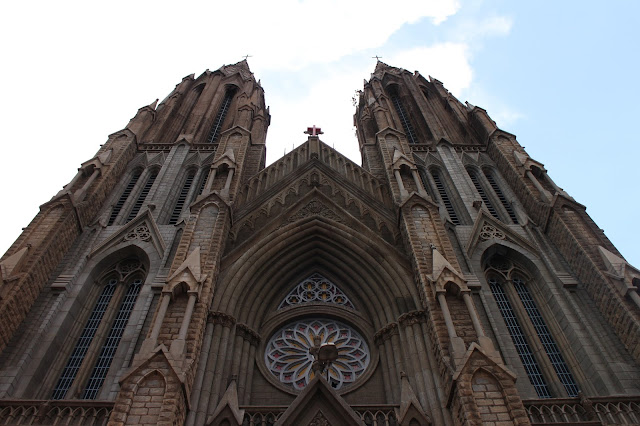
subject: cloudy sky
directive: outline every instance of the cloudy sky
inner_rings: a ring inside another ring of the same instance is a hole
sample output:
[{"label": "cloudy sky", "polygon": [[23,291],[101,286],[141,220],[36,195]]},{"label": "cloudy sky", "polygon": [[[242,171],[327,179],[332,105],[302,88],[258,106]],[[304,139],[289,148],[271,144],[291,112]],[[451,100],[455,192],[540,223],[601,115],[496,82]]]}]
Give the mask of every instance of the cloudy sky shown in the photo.
[{"label": "cloudy sky", "polygon": [[3,87],[0,108],[0,188],[2,192],[0,252],[4,252],[38,211],[38,206],[52,197],[72,178],[81,163],[91,158],[109,134],[122,129],[141,106],[165,97],[184,76],[236,62],[248,54],[250,67],[265,89],[273,120],[267,138],[268,164],[305,141],[304,129],[313,123],[324,130],[323,140],[359,164],[360,159],[352,122],[354,94],[373,71],[377,54],[388,64],[438,78],[459,99],[485,108],[501,128],[515,134],[532,157],[545,165],[551,177],[587,209],[590,215],[631,263],[640,268],[640,192],[637,187],[640,140],[637,129],[640,92],[638,51],[640,2],[551,1],[465,0],[341,0],[246,0],[242,2],[139,1],[79,2],[58,1],[4,2],[0,5],[0,83]]}]

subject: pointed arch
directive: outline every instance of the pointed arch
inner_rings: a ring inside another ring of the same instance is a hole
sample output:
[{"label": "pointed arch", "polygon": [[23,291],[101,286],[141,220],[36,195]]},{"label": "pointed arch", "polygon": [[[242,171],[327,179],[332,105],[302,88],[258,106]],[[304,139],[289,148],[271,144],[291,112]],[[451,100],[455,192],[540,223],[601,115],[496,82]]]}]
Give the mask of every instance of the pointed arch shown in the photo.
[{"label": "pointed arch", "polygon": [[[344,292],[361,295],[363,315],[371,320],[374,327],[379,328],[394,320],[403,312],[414,309],[420,304],[420,298],[412,281],[409,265],[384,242],[371,240],[372,235],[362,233],[346,225],[325,218],[312,216],[281,228],[278,235],[263,233],[252,240],[246,242],[223,260],[222,271],[224,282],[220,287],[220,296],[214,303],[213,310],[238,312],[238,320],[256,328],[266,319],[269,312],[274,311],[290,290],[291,283],[300,282],[311,272],[318,271],[335,283],[339,283]],[[395,305],[384,301],[395,300]]]},{"label": "pointed arch", "polygon": [[97,270],[95,283],[99,291],[92,309],[59,377],[51,395],[51,399],[61,399],[68,398],[71,391],[71,398],[76,397],[83,399],[95,399],[104,382],[120,342],[121,338],[148,272],[147,267],[138,256],[123,256],[117,261],[106,268]]},{"label": "pointed arch", "polygon": [[483,257],[483,267],[488,285],[527,375],[539,398],[550,398],[554,395],[576,397],[579,391],[578,385],[550,329],[529,288],[535,282],[534,277],[538,271],[519,256],[514,251],[496,249],[486,251]]}]

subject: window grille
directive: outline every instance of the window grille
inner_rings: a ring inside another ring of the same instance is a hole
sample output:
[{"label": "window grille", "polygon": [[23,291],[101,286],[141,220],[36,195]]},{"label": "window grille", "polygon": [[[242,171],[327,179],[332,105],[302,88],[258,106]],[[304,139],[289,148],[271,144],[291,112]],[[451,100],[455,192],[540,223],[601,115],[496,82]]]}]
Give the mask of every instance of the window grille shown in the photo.
[{"label": "window grille", "polygon": [[523,280],[516,278],[512,280],[515,288],[543,346],[562,384],[570,397],[577,397],[579,390],[576,383],[559,349],[537,307],[530,293]]},{"label": "window grille", "polygon": [[130,180],[125,189],[118,200],[111,213],[108,224],[110,227],[114,223],[116,219],[124,204],[128,198],[139,178],[141,174],[141,170],[136,170]]},{"label": "window grille", "polygon": [[391,99],[394,106],[399,117],[404,130],[409,141],[409,143],[414,144],[418,143],[418,140],[416,134],[407,114],[397,94],[391,94]]},{"label": "window grille", "polygon": [[169,224],[175,224],[177,223],[185,203],[188,193],[193,182],[195,171],[190,171],[187,175],[184,183],[182,187],[170,218]]},{"label": "window grille", "polygon": [[492,188],[495,193],[503,206],[507,212],[511,220],[514,224],[518,224],[518,221],[514,211],[511,205],[507,200],[491,173],[489,171],[485,171],[484,173]]},{"label": "window grille", "polygon": [[443,203],[448,213],[451,220],[455,225],[459,225],[460,223],[452,203],[447,193],[443,183],[439,175],[436,171],[432,171],[432,176],[434,180],[437,190]]},{"label": "window grille", "polygon": [[499,309],[507,326],[510,335],[530,381],[536,391],[539,398],[552,398],[541,371],[522,330],[510,303],[503,289],[496,279],[493,278],[489,280],[490,287]]},{"label": "window grille", "polygon": [[484,191],[484,190],[479,181],[478,177],[475,172],[471,170],[467,170],[468,173],[474,185],[482,200],[486,206],[492,216],[498,220],[500,219],[497,213],[490,200]]},{"label": "window grille", "polygon": [[52,399],[63,399],[66,395],[78,372],[109,304],[116,288],[117,280],[111,278],[103,289],[75,347],[61,375],[52,395]]},{"label": "window grille", "polygon": [[118,346],[127,324],[132,310],[134,306],[142,284],[142,279],[136,279],[130,285],[124,298],[108,336],[102,347],[100,354],[92,372],[85,390],[82,399],[96,399],[99,390],[103,384]]},{"label": "window grille", "polygon": [[226,93],[219,110],[217,115],[212,126],[209,134],[207,140],[208,143],[213,143],[217,142],[223,123],[235,93],[235,90],[229,89]]},{"label": "window grille", "polygon": [[149,176],[132,209],[128,216],[127,221],[128,222],[132,220],[136,217],[150,190],[157,176],[157,172],[153,171]]}]

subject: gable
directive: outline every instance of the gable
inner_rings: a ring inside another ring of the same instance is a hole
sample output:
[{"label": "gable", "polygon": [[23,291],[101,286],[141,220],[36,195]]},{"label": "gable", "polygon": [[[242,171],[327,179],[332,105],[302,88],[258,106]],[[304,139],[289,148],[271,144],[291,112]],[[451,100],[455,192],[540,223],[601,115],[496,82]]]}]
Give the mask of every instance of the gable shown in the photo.
[{"label": "gable", "polygon": [[[283,190],[278,194],[266,201],[254,211],[236,220],[230,232],[229,251],[234,250],[253,238],[263,236],[272,232],[279,231],[295,223],[308,220],[317,219],[355,228],[374,239],[379,239],[394,247],[398,247],[401,243],[399,233],[393,220],[387,215],[381,214],[380,205],[372,205],[365,200],[358,198],[338,185],[330,185],[330,180],[324,176],[312,171],[293,185]],[[324,184],[324,188],[315,187],[309,183],[316,179],[321,180]]]}]

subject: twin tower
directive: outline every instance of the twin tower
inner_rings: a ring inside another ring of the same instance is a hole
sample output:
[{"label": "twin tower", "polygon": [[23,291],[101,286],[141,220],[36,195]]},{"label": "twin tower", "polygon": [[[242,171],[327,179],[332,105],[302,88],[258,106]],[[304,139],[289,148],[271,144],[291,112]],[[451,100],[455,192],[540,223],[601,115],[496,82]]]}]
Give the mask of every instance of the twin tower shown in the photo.
[{"label": "twin tower", "polygon": [[125,128],[111,135],[95,156],[81,165],[75,178],[47,203],[0,260],[0,424],[79,425],[415,425],[640,424],[640,271],[627,263],[578,202],[555,184],[541,163],[529,157],[513,135],[498,128],[483,109],[457,101],[437,80],[379,63],[361,91],[354,117],[363,164],[358,166],[312,134],[305,143],[265,168],[265,141],[270,119],[262,88],[244,61],[183,79],[162,103],[142,107]]}]

